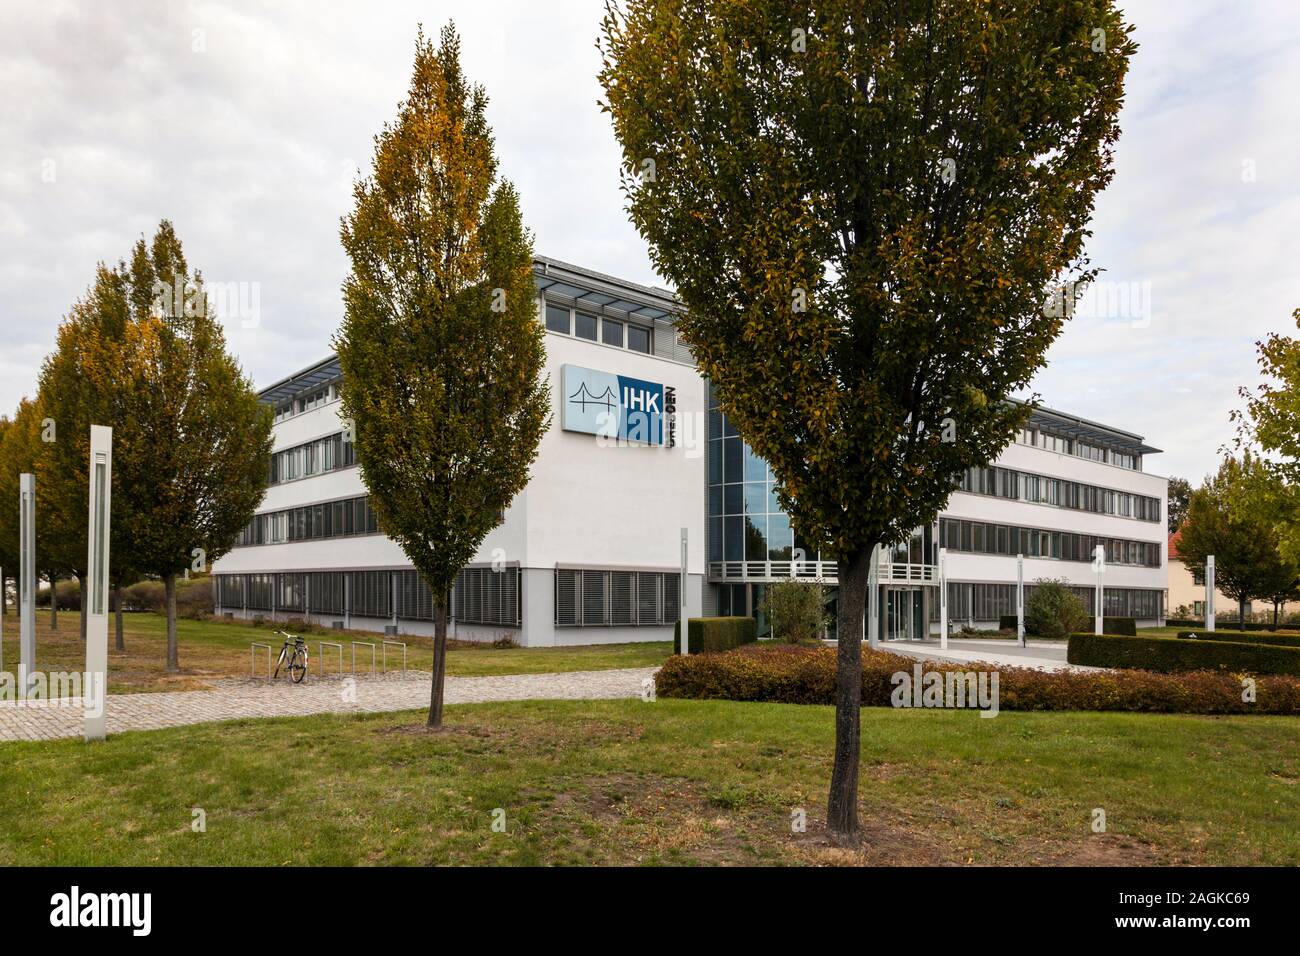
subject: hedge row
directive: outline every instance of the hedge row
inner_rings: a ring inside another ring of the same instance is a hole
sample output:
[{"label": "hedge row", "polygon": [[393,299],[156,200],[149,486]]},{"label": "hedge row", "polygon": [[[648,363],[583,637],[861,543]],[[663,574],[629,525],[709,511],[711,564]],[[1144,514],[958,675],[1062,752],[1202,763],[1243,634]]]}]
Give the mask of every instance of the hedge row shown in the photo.
[{"label": "hedge row", "polygon": [[[1263,622],[1247,621],[1244,630],[1249,631],[1275,631],[1297,626],[1294,622],[1284,622],[1276,628],[1271,622]],[[1206,622],[1202,619],[1191,619],[1167,618],[1166,626],[1178,628],[1197,629],[1203,629]],[[1219,614],[1216,618],[1216,625],[1223,629],[1238,631],[1243,629],[1240,623],[1233,618],[1226,618]]]},{"label": "hedge row", "polygon": [[[757,620],[747,616],[688,618],[688,645],[690,654],[711,653],[730,650],[757,641]],[[680,621],[674,626],[674,654],[680,654]]]},{"label": "hedge row", "polygon": [[[1103,617],[1103,632],[1107,634],[1130,635],[1137,635],[1136,619],[1129,617]],[[1016,615],[1004,615],[999,617],[999,629],[1016,631],[1018,624]],[[1032,633],[1026,624],[1027,633],[1032,635]]]},{"label": "hedge row", "polygon": [[[1046,672],[1028,668],[933,662],[862,648],[863,706],[890,706],[896,672],[914,673],[913,668],[920,663],[924,673],[986,671],[997,674],[999,710],[1112,711],[1220,714],[1300,714],[1300,680],[1289,677],[1261,677],[1256,682],[1256,702],[1243,702],[1241,680],[1227,674],[1205,671],[1170,675],[1139,671],[1099,672]],[[835,703],[836,651],[828,648],[758,646],[723,654],[668,658],[656,676],[656,693],[664,697],[827,705]]]},{"label": "hedge row", "polygon": [[1160,637],[1140,637],[1109,635],[1074,634],[1069,639],[1067,659],[1070,664],[1171,673],[1206,670],[1238,673],[1300,675],[1300,648],[1267,644],[1220,641],[1183,640]]},{"label": "hedge row", "polygon": [[1200,629],[1178,631],[1177,638],[1187,640],[1199,640],[1254,644],[1270,644],[1286,646],[1300,647],[1300,633],[1290,632],[1242,632],[1217,630],[1212,632]]}]

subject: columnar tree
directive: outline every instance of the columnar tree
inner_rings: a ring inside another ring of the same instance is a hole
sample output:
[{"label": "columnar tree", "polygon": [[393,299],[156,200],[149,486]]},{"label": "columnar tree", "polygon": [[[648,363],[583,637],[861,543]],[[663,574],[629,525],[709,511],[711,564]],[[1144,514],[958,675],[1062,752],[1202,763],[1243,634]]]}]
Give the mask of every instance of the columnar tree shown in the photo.
[{"label": "columnar tree", "polygon": [[[622,11],[612,2],[602,25],[602,83],[623,156],[628,210],[660,272],[675,284],[689,310],[679,328],[742,436],[774,469],[781,501],[801,533],[838,560],[839,597],[836,745],[828,812],[831,834],[848,840],[856,836],[861,680],[860,650],[870,554],[936,518],[963,469],[995,459],[1028,412],[1006,399],[1029,383],[1091,270],[1082,252],[1095,195],[1109,182],[1127,62],[1135,47],[1112,0],[958,0],[941,4],[911,0],[629,0]],[[1045,289],[1064,282],[1060,296],[1045,307]]]},{"label": "columnar tree", "polygon": [[436,48],[421,32],[417,40],[413,78],[396,120],[377,136],[372,175],[355,186],[355,208],[342,224],[342,241],[353,266],[344,286],[345,316],[335,344],[342,367],[342,412],[354,423],[356,456],[382,531],[399,543],[432,592],[435,610],[435,649],[428,725],[441,725],[449,594],[457,576],[526,482],[542,435],[550,422],[549,390],[544,379],[544,334],[536,317],[531,241],[522,224],[517,194],[508,182],[499,183],[483,87],[469,84],[461,69],[457,33],[447,25]]},{"label": "columnar tree", "polygon": [[202,276],[190,268],[172,224],[164,220],[150,242],[138,240],[128,262],[98,269],[95,283],[60,327],[58,350],[46,360],[41,377],[41,406],[58,422],[59,432],[51,460],[51,483],[60,490],[59,499],[80,501],[67,534],[79,541],[84,564],[89,424],[109,424],[114,430],[112,562],[117,586],[138,572],[163,578],[167,597],[167,670],[179,670],[175,596],[175,577],[191,567],[202,569],[228,551],[262,499],[269,474],[271,411],[260,404],[251,384],[226,350],[223,330],[204,290]]}]

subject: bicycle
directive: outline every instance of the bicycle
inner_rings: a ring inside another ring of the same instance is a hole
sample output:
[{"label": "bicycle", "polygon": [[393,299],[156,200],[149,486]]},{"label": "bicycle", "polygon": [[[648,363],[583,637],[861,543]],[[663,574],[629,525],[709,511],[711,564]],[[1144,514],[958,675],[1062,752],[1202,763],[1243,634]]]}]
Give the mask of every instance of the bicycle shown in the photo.
[{"label": "bicycle", "polygon": [[288,673],[294,683],[299,683],[305,678],[308,662],[308,651],[306,643],[300,636],[291,635],[282,631],[276,631],[285,638],[273,677],[278,678],[282,666],[287,666]]}]

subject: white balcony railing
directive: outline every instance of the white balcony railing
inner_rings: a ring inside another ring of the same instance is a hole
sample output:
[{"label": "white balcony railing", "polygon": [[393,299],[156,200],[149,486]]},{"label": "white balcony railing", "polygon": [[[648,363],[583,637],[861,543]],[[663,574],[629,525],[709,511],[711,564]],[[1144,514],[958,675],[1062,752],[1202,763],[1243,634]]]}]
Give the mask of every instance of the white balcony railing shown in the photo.
[{"label": "white balcony railing", "polygon": [[[792,578],[837,583],[837,563],[833,561],[799,561],[768,560],[764,561],[715,561],[708,564],[708,576],[711,581],[754,582],[785,580]],[[881,584],[937,585],[939,580],[937,565],[883,560],[878,564],[878,579]]]}]

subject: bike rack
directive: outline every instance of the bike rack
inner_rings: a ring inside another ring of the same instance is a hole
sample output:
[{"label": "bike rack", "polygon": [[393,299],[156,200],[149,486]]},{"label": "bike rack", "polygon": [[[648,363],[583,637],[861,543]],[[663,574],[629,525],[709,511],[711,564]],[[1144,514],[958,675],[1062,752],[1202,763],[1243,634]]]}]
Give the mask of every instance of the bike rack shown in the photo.
[{"label": "bike rack", "polygon": [[402,674],[405,675],[407,668],[407,647],[406,643],[386,640],[383,641],[382,660],[383,672],[387,674],[386,653],[388,646],[400,646],[402,650]]},{"label": "bike rack", "polygon": [[250,651],[250,678],[256,678],[255,667],[256,649],[260,647],[266,650],[267,663],[266,678],[269,682],[272,674],[271,657],[273,650],[272,645],[259,642],[251,642]]},{"label": "bike rack", "polygon": [[323,647],[328,646],[338,649],[338,674],[341,676],[343,672],[343,644],[335,642],[318,641],[318,648],[320,659],[320,666],[322,679],[326,676],[324,666],[324,658]]},{"label": "bike rack", "polygon": [[376,655],[376,645],[372,642],[367,642],[351,641],[352,659],[352,673],[356,674],[356,648],[358,645],[363,646],[368,646],[371,651],[371,675],[375,675]]}]

